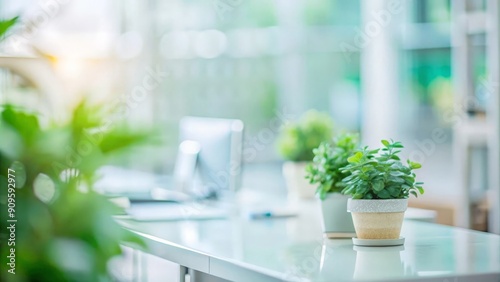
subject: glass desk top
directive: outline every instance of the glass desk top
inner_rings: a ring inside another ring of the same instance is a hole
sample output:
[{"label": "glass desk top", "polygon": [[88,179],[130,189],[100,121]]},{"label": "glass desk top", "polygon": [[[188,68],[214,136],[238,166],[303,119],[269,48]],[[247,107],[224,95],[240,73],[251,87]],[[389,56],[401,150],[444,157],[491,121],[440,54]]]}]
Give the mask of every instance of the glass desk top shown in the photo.
[{"label": "glass desk top", "polygon": [[237,275],[239,281],[253,281],[247,273],[257,273],[266,277],[271,281],[302,281],[397,280],[415,280],[428,279],[438,281],[500,281],[500,236],[492,234],[405,219],[401,235],[406,239],[404,246],[392,247],[354,247],[351,239],[324,239],[320,225],[321,216],[318,205],[314,200],[297,204],[298,215],[294,217],[251,220],[237,215],[224,219],[142,222],[126,219],[118,220],[124,227],[140,233],[150,244],[150,253],[189,267],[231,280]]}]

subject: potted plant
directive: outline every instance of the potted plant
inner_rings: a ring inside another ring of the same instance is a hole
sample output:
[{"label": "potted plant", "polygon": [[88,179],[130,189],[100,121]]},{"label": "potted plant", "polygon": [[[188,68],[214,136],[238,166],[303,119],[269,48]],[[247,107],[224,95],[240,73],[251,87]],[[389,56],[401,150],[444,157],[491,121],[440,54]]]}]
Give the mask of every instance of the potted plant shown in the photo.
[{"label": "potted plant", "polygon": [[349,164],[340,171],[352,174],[343,179],[346,186],[342,192],[353,197],[348,202],[348,211],[351,212],[358,239],[399,239],[404,213],[406,211],[410,194],[417,196],[417,192],[423,194],[422,182],[416,182],[414,170],[420,168],[421,164],[407,160],[406,165],[402,163],[399,154],[403,145],[399,142],[382,140],[383,147],[381,149],[369,150],[367,146],[356,152],[348,158]]},{"label": "potted plant", "polygon": [[291,122],[284,125],[280,133],[277,144],[279,152],[283,157],[286,160],[283,165],[283,173],[288,191],[289,196],[303,198],[314,198],[314,188],[305,177],[305,168],[312,160],[314,156],[313,149],[319,146],[321,142],[331,140],[333,136],[333,122],[328,114],[312,110],[307,112],[296,122]]},{"label": "potted plant", "polygon": [[317,184],[316,194],[318,195],[320,201],[323,221],[323,230],[326,236],[331,238],[338,237],[352,237],[355,231],[350,213],[346,212],[348,196],[340,194],[346,184],[341,181],[351,173],[347,171],[340,170],[348,164],[347,158],[351,156],[358,148],[358,134],[342,134],[334,139],[333,143],[325,142],[321,143],[319,147],[313,150],[315,156],[312,163],[307,166],[307,177],[311,184]]}]

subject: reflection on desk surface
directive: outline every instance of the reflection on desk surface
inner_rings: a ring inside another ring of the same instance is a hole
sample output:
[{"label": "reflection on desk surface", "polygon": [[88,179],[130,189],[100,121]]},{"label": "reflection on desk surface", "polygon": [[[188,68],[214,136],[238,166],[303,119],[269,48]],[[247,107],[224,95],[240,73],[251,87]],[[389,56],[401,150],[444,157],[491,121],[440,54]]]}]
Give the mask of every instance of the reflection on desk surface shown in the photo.
[{"label": "reflection on desk surface", "polygon": [[127,213],[132,219],[140,221],[153,221],[186,220],[199,220],[210,219],[225,218],[228,216],[228,212],[224,209],[219,207],[213,207],[193,202],[194,203],[185,203],[181,204],[175,203],[153,202],[147,203],[137,203],[133,204],[127,209]]}]

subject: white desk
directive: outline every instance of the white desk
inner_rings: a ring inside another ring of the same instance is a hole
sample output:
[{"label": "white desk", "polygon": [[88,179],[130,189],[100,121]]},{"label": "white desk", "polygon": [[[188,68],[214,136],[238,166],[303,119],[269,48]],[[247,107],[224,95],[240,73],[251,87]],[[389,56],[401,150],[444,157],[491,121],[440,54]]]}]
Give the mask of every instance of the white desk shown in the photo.
[{"label": "white desk", "polygon": [[[407,239],[404,247],[382,247],[376,248],[354,247],[349,239],[324,240],[320,228],[318,211],[309,204],[301,208],[299,216],[290,218],[255,220],[248,220],[237,216],[227,219],[196,221],[138,222],[131,220],[118,220],[123,226],[136,232],[143,237],[149,248],[148,253],[179,264],[200,273],[206,273],[213,276],[209,280],[216,277],[233,281],[324,281],[375,280],[386,281],[392,279],[414,281],[500,281],[500,236],[412,220],[405,220],[401,234]],[[172,281],[172,278],[166,277],[164,281]]]}]

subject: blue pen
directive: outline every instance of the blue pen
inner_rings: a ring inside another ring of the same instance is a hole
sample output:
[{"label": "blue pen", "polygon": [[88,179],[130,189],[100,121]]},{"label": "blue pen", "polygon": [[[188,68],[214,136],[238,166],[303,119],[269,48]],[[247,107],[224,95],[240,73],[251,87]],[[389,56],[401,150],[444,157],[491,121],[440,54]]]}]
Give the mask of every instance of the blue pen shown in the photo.
[{"label": "blue pen", "polygon": [[248,214],[250,219],[261,219],[272,218],[285,217],[289,217],[296,216],[296,213],[288,211],[289,212],[279,211],[281,212],[275,211],[261,211],[259,212],[251,212]]}]

